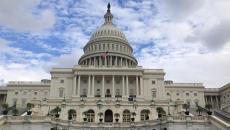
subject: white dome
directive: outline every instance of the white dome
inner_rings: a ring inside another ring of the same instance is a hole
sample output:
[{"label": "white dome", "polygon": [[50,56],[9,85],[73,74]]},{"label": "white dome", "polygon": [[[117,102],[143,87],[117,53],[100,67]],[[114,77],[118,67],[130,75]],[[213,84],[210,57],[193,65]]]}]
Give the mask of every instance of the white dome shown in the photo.
[{"label": "white dome", "polygon": [[[112,22],[113,16],[110,11],[110,4],[108,4],[107,8],[107,13],[104,15],[105,23],[100,27],[92,34],[90,39],[89,41],[84,48],[84,54],[79,60],[79,64],[82,65],[107,66],[123,66],[132,67],[137,65],[138,63],[134,56],[132,54],[133,50],[131,46],[129,44],[125,36]],[[106,60],[102,58],[107,56]]]},{"label": "white dome", "polygon": [[125,35],[116,27],[111,23],[106,23],[104,24],[93,33],[90,39],[91,40],[93,40],[99,38],[106,37],[110,37],[119,38],[119,39],[127,41]]}]

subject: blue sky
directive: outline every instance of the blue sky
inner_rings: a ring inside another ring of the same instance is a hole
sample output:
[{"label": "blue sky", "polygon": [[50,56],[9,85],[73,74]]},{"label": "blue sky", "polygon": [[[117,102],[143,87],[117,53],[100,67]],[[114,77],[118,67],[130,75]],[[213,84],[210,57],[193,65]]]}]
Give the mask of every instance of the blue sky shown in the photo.
[{"label": "blue sky", "polygon": [[165,79],[172,80],[176,82],[202,82],[207,87],[220,87],[230,81],[230,15],[227,13],[230,12],[230,0],[179,0],[128,0],[126,1],[120,0],[41,0],[0,0],[0,84],[4,84],[9,81],[16,80],[30,81],[31,80],[39,80],[43,78],[50,78],[49,70],[53,67],[71,67],[76,64],[79,58],[83,53],[82,49],[89,39],[91,34],[104,23],[103,15],[106,13],[106,6],[109,1],[111,4],[111,10],[114,16],[113,20],[117,27],[123,31],[134,49],[134,55],[138,60],[140,65],[146,68],[160,69],[164,69],[166,73]]}]

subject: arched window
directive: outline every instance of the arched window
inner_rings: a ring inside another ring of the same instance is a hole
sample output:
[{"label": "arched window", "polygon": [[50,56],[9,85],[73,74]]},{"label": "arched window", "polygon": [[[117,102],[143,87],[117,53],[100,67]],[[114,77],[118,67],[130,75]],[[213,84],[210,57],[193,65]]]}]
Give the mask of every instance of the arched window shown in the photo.
[{"label": "arched window", "polygon": [[71,108],[68,112],[68,119],[71,120],[75,120],[76,118],[76,110],[72,109]]},{"label": "arched window", "polygon": [[141,121],[149,120],[149,115],[150,111],[148,110],[142,110],[141,113]]},{"label": "arched window", "polygon": [[89,110],[87,114],[87,118],[88,122],[94,122],[95,114],[93,110]]},{"label": "arched window", "polygon": [[129,110],[125,110],[123,113],[123,122],[130,122],[130,111]]}]

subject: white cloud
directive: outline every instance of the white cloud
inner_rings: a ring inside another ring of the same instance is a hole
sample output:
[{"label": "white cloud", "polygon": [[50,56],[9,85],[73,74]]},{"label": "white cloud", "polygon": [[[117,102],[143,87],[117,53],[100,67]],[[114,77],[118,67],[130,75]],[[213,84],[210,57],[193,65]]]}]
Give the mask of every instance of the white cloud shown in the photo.
[{"label": "white cloud", "polygon": [[[7,83],[9,81],[20,80],[26,81],[35,80],[39,80],[42,78],[48,78],[50,77],[48,73],[42,68],[40,64],[41,64],[40,58],[47,55],[48,54],[35,54],[31,52],[22,50],[18,48],[15,48],[10,46],[11,42],[4,39],[0,38],[0,85]],[[12,58],[6,58],[6,55],[10,56]]]},{"label": "white cloud", "polygon": [[52,11],[48,10],[39,11],[36,15],[34,11],[33,13],[33,9],[39,4],[39,0],[1,0],[0,3],[0,25],[3,26],[20,31],[39,31],[52,27],[55,22],[55,17]]}]

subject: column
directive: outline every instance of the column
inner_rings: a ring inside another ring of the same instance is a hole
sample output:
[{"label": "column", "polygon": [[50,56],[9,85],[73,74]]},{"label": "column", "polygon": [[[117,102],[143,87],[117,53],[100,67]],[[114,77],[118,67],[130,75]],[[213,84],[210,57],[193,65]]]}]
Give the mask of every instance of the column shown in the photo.
[{"label": "column", "polygon": [[102,93],[101,97],[105,97],[104,88],[104,74],[102,77]]},{"label": "column", "polygon": [[141,75],[140,80],[140,89],[139,92],[140,90],[140,95],[143,95],[143,77]]},{"label": "column", "polygon": [[6,102],[7,95],[2,95],[4,96],[3,103],[7,103]]},{"label": "column", "polygon": [[220,103],[219,100],[220,102],[219,98],[220,100],[219,96],[217,96],[218,108],[220,108]]},{"label": "column", "polygon": [[92,76],[88,75],[88,92],[87,97],[90,97],[90,95],[91,87],[90,89],[91,84],[90,79],[91,81],[91,77]]},{"label": "column", "polygon": [[89,58],[89,65],[91,65],[92,61],[91,63],[91,58]]},{"label": "column", "polygon": [[77,96],[80,97],[80,85],[81,77],[82,76],[78,75],[78,87]]},{"label": "column", "polygon": [[102,59],[100,55],[99,58],[99,66],[102,66]]},{"label": "column", "polygon": [[112,96],[114,99],[115,95],[115,87],[114,80],[115,76],[113,74],[112,79]]},{"label": "column", "polygon": [[76,94],[76,88],[77,80],[77,76],[74,75],[73,80],[73,85],[72,96],[75,96]]},{"label": "column", "polygon": [[216,107],[219,108],[217,96],[215,96]]},{"label": "column", "polygon": [[94,93],[95,91],[94,86],[95,80],[95,76],[93,74],[92,79],[92,96],[93,98],[95,94]]},{"label": "column", "polygon": [[122,76],[122,97],[126,96],[125,95],[125,89],[124,76]]},{"label": "column", "polygon": [[110,66],[112,66],[112,62],[113,56],[110,56]]},{"label": "column", "polygon": [[107,66],[107,62],[108,56],[105,56],[104,61],[104,66]]},{"label": "column", "polygon": [[122,66],[122,62],[123,58],[121,56],[120,62],[120,66]]},{"label": "column", "polygon": [[208,104],[207,100],[207,96],[205,96],[205,104]]},{"label": "column", "polygon": [[139,93],[139,89],[138,76],[136,76],[136,97],[138,97]]},{"label": "column", "polygon": [[212,108],[214,108],[213,99],[212,101],[212,96],[210,96],[211,98],[211,102]]},{"label": "column", "polygon": [[115,66],[117,66],[117,56],[115,56]]},{"label": "column", "polygon": [[129,83],[128,74],[126,77],[126,96],[129,97]]}]

